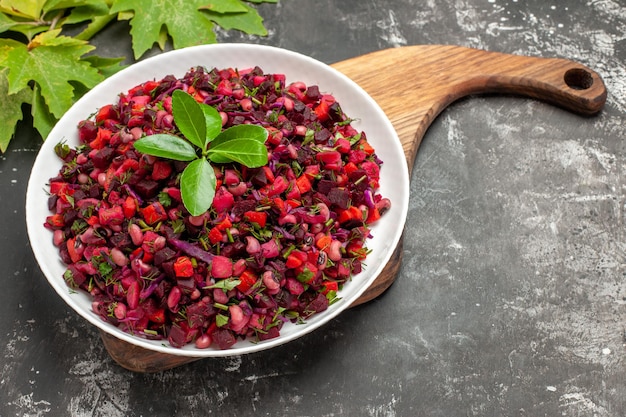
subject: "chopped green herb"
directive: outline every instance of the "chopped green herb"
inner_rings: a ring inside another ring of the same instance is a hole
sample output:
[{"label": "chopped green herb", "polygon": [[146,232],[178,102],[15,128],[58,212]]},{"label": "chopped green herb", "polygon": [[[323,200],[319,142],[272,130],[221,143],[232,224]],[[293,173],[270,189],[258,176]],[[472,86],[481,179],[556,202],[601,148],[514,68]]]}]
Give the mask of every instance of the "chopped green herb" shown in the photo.
[{"label": "chopped green herb", "polygon": [[221,314],[218,313],[216,316],[216,324],[218,327],[222,327],[226,325],[227,324],[229,319],[228,316]]}]

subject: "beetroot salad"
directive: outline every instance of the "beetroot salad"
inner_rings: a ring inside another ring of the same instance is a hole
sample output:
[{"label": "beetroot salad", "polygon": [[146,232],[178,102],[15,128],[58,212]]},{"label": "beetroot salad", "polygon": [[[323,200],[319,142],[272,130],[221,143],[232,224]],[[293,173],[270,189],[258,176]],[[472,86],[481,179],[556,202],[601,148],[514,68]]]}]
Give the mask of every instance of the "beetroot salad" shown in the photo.
[{"label": "beetroot salad", "polygon": [[[362,269],[368,253],[367,245],[371,227],[390,206],[390,201],[378,193],[381,162],[363,132],[357,131],[332,95],[322,94],[317,86],[297,82],[287,83],[283,74],[266,74],[258,67],[242,71],[196,67],[180,79],[170,75],[158,81],[148,81],[120,95],[116,103],[104,106],[77,126],[80,145],[74,149],[61,142],[54,150],[64,163],[57,176],[50,179],[48,205],[52,214],[46,218],[45,227],[53,231],[53,241],[67,267],[63,277],[71,290],[83,290],[91,294],[93,312],[120,329],[143,338],[167,340],[171,346],[180,347],[193,343],[198,348],[216,347],[225,350],[241,339],[264,340],[278,337],[285,322],[301,322],[337,301],[343,284]],[[214,107],[221,116],[223,129],[242,124],[254,124],[267,129],[268,164],[252,169],[237,163],[212,164],[217,180],[212,206],[203,215],[191,216],[181,200],[180,177],[187,163],[139,153],[132,144],[144,136],[165,133],[182,137],[172,115],[172,92],[183,89],[197,101]]]}]

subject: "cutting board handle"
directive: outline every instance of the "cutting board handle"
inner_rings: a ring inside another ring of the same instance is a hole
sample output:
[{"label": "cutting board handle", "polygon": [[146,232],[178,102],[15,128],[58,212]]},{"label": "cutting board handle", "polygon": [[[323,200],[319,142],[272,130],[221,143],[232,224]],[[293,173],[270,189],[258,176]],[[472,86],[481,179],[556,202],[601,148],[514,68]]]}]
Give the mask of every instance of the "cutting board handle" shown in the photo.
[{"label": "cutting board handle", "polygon": [[588,116],[598,113],[604,106],[608,94],[601,78],[596,72],[585,66],[567,59],[520,56],[457,46],[437,45],[418,45],[383,50],[343,61],[332,66],[350,77],[374,98],[389,117],[401,140],[410,171],[425,132],[440,112],[456,100],[470,95],[490,93],[503,93],[535,98],[566,109],[578,114]]},{"label": "cutting board handle", "polygon": [[[594,71],[583,65],[566,59],[520,56],[457,46],[439,45],[418,45],[383,50],[353,58],[331,65],[336,69],[347,75],[361,86],[378,103],[389,118],[397,133],[405,153],[408,167],[411,173],[419,146],[428,128],[439,114],[453,102],[469,95],[492,93],[519,95],[538,99],[564,108],[580,115],[590,116],[599,112],[605,105],[607,92],[601,77]],[[391,259],[371,286],[353,305],[362,304],[380,296],[394,281],[399,270],[402,256],[402,239],[395,249]]]}]

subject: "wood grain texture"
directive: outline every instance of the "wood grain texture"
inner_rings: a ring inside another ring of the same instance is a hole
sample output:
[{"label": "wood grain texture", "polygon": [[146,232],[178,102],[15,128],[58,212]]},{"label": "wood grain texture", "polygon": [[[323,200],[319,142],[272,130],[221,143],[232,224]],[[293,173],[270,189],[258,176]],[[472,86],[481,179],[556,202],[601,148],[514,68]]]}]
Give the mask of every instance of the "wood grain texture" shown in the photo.
[{"label": "wood grain texture", "polygon": [[[537,99],[559,106],[578,114],[587,116],[598,113],[604,106],[607,94],[603,81],[596,72],[580,64],[564,59],[526,57],[455,46],[435,45],[424,45],[388,49],[346,60],[332,65],[357,83],[381,106],[397,132],[403,147],[410,172],[425,133],[437,116],[451,103],[468,95],[491,93],[520,95]],[[135,372],[155,372],[173,368],[199,359],[159,353],[140,348],[101,332],[103,342],[111,357],[122,367]],[[374,282],[352,306],[363,304],[379,296],[393,284],[402,261],[402,241],[399,242],[389,262]]]},{"label": "wood grain texture", "polygon": [[135,372],[142,373],[149,373],[162,371],[171,369],[197,360],[201,358],[169,355],[146,349],[129,343],[115,337],[99,329],[101,338],[106,349],[112,359],[125,369]]},{"label": "wood grain texture", "polygon": [[427,129],[438,115],[449,105],[459,99],[473,94],[500,93],[512,94],[534,98],[559,106],[581,115],[594,115],[604,107],[607,93],[603,81],[597,73],[582,65],[566,59],[529,57],[505,54],[455,46],[433,45],[419,45],[378,51],[331,65],[352,79],[374,98],[390,119],[399,136],[406,154],[410,172],[420,144]]}]

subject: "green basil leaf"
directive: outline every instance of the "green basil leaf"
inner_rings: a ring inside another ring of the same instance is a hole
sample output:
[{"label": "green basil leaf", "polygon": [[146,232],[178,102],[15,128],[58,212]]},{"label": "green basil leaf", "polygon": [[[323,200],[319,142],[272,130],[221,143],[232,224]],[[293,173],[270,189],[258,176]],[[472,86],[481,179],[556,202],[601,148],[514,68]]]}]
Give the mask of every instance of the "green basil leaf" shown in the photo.
[{"label": "green basil leaf", "polygon": [[203,111],[205,117],[206,135],[205,141],[204,145],[202,149],[206,149],[206,144],[210,142],[220,134],[222,130],[222,120],[220,115],[218,111],[213,107],[209,105],[205,104],[201,104],[201,108]]},{"label": "green basil leaf", "polygon": [[265,144],[255,141],[247,139],[234,139],[227,142],[223,142],[218,146],[211,146],[208,153],[209,159],[216,163],[220,163],[237,162],[250,168],[255,168],[268,164],[268,154]]},{"label": "green basil leaf", "polygon": [[176,136],[165,134],[156,134],[152,135],[146,136],[134,142],[134,146],[136,150],[144,154],[181,161],[190,161],[197,158],[195,148],[190,143],[183,139]]},{"label": "green basil leaf", "polygon": [[212,204],[215,193],[216,183],[216,177],[212,166],[204,157],[191,162],[184,170],[180,178],[181,194],[184,205],[192,216],[199,216],[208,210]]},{"label": "green basil leaf", "polygon": [[190,142],[204,150],[206,146],[206,127],[205,114],[200,105],[191,95],[181,90],[175,90],[172,95],[172,110],[175,122],[180,131]]}]

